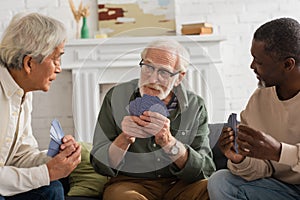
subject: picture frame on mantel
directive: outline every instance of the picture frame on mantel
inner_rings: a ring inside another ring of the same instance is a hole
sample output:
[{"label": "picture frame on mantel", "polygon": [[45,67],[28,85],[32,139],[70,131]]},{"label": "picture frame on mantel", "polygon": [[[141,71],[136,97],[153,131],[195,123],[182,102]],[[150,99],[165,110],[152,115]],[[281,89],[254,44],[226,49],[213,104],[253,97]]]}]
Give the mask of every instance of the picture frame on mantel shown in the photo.
[{"label": "picture frame on mantel", "polygon": [[175,0],[106,0],[97,0],[98,6],[98,34],[104,34],[109,37],[124,36],[132,36],[136,37],[141,36],[155,36],[176,35],[175,14]]}]

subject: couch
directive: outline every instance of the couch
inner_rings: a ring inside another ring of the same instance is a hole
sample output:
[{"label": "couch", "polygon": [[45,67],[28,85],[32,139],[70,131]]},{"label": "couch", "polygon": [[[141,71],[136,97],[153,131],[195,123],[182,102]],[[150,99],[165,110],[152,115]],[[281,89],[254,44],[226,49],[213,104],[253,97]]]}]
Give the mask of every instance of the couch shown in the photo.
[{"label": "couch", "polygon": [[[218,124],[209,124],[210,134],[209,133],[210,145],[211,146],[213,153],[213,158],[216,165],[217,170],[221,169],[226,168],[227,159],[226,158],[221,152],[217,145],[217,141],[218,139],[224,124],[220,123],[216,123]],[[73,178],[73,173],[68,177],[60,180],[62,183],[64,187],[65,191],[65,200],[97,200],[101,199],[101,194],[97,197],[89,197],[75,194],[78,192],[82,189],[77,187],[71,189],[74,192],[70,194],[73,196],[68,195],[70,191],[70,184],[71,186],[72,184],[72,180],[76,178]],[[90,151],[91,146],[87,147],[85,143],[83,146],[82,144],[82,155],[82,161],[80,165],[86,166],[88,167],[83,167],[83,169],[81,169],[81,174],[88,173],[92,171],[92,167],[87,163],[89,160],[88,155],[89,149]],[[103,187],[105,180],[106,177],[99,175],[99,176],[101,187]],[[88,179],[92,177],[86,176],[87,180],[82,184],[91,185],[91,183]],[[78,166],[74,171],[76,170],[80,170]],[[93,178],[95,178],[95,175],[93,175]]]}]

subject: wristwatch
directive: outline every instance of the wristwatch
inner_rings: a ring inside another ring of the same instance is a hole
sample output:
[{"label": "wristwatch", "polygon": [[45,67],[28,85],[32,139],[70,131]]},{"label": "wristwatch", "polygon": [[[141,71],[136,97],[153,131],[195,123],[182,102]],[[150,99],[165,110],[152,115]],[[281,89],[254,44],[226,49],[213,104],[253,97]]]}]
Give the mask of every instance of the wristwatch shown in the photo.
[{"label": "wristwatch", "polygon": [[168,155],[173,156],[179,155],[178,154],[180,149],[178,144],[177,139],[175,143],[172,147],[171,146],[169,153],[168,151]]}]

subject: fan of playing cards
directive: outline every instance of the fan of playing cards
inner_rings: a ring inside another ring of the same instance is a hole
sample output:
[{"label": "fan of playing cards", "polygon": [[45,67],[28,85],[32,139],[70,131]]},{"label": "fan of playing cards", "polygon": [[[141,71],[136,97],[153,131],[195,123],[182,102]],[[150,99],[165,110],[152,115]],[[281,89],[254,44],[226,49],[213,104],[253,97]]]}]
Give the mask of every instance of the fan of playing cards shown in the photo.
[{"label": "fan of playing cards", "polygon": [[64,137],[64,133],[58,120],[56,119],[54,119],[51,124],[50,133],[50,142],[47,155],[53,157],[58,153],[60,149],[60,145],[62,144],[62,138]]},{"label": "fan of playing cards", "polygon": [[143,112],[148,111],[157,112],[166,117],[170,116],[167,108],[165,104],[156,96],[152,96],[145,94],[144,93],[143,97],[139,97],[134,100],[130,102],[129,106],[129,110],[130,114],[135,116],[139,116],[143,114]]},{"label": "fan of playing cards", "polygon": [[235,147],[234,147],[236,152],[238,153],[238,146],[236,142],[237,134],[237,126],[239,123],[237,120],[237,115],[236,113],[232,113],[229,117],[228,120],[227,125],[232,128],[233,132],[234,130],[235,138]]}]

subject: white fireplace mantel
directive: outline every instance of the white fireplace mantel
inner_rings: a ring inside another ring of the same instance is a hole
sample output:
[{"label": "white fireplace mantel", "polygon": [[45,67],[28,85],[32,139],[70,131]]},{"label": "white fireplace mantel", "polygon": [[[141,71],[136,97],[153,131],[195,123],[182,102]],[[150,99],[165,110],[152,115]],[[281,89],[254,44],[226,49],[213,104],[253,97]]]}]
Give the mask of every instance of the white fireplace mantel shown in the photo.
[{"label": "white fireplace mantel", "polygon": [[[73,95],[73,113],[75,128],[75,138],[80,141],[84,141],[91,142],[98,113],[100,109],[100,84],[118,83],[130,80],[139,77],[139,68],[138,64],[140,60],[140,53],[145,46],[151,41],[159,39],[162,37],[114,37],[116,38],[96,39],[84,39],[69,41],[65,46],[65,54],[62,58],[62,63],[63,69],[72,69]],[[186,47],[191,57],[191,64],[187,73],[185,83],[192,90],[203,97],[209,110],[214,106],[211,100],[211,93],[209,87],[210,83],[216,80],[211,80],[211,75],[215,70],[212,66],[221,63],[220,44],[225,38],[220,36],[210,35],[205,35],[201,36],[164,36],[176,40]]]}]

